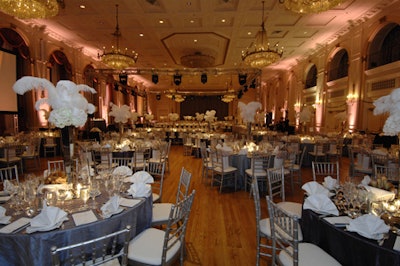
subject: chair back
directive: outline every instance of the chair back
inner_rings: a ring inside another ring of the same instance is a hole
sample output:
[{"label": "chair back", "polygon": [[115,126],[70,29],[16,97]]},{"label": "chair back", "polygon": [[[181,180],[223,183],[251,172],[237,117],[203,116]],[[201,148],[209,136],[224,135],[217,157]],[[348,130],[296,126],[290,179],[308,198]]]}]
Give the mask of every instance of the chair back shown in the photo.
[{"label": "chair back", "polygon": [[162,260],[161,265],[166,265],[167,257],[167,252],[178,244],[180,248],[180,255],[181,265],[183,265],[183,259],[185,244],[185,237],[187,225],[188,220],[195,194],[195,190],[193,190],[191,194],[171,207],[167,226],[165,232],[163,247]]},{"label": "chair back", "polygon": [[267,170],[268,186],[268,192],[270,197],[272,198],[275,196],[280,196],[283,202],[284,200],[285,202],[285,197],[284,176],[284,168],[282,167],[278,169],[269,169]]},{"label": "chair back", "polygon": [[379,178],[381,176],[385,176],[389,181],[393,181],[396,183],[400,181],[400,176],[399,178],[400,170],[400,169],[398,165],[396,164],[388,164],[388,166],[376,165],[374,167],[374,176],[375,178]]},{"label": "chair back", "polygon": [[320,176],[327,177],[325,176],[330,176],[333,178],[337,177],[336,178],[339,184],[340,179],[339,172],[339,161],[331,162],[318,162],[312,161],[312,166],[313,180],[316,181],[317,177]]},{"label": "chair back", "polygon": [[[165,171],[165,167],[166,163],[165,161],[159,161],[153,162],[155,161],[148,161],[145,167],[145,171],[149,173],[154,179],[154,183],[151,184],[153,193],[153,201],[156,202],[160,202],[162,199],[163,183]],[[156,193],[157,197],[158,198],[154,198],[154,197]]]},{"label": "chair back", "polygon": [[145,169],[146,165],[145,149],[136,149],[133,156],[133,170],[136,171],[142,170]]},{"label": "chair back", "polygon": [[115,167],[122,166],[126,166],[132,169],[133,165],[133,157],[113,157],[112,160],[112,165]]},{"label": "chair back", "polygon": [[188,193],[191,181],[192,174],[183,167],[182,168],[180,176],[180,180],[178,186],[176,198],[176,203],[186,198]]},{"label": "chair back", "polygon": [[[256,216],[256,229],[257,235],[259,235],[260,229],[261,211],[260,200],[260,196],[259,192],[258,183],[256,179],[253,179],[251,185],[253,196],[255,208]],[[257,238],[258,240],[258,237]]]},{"label": "chair back", "polygon": [[11,180],[15,179],[18,183],[19,181],[18,170],[17,165],[12,166],[3,168],[0,169],[0,175],[1,183],[4,183],[5,180]]},{"label": "chair back", "polygon": [[[101,265],[113,261],[118,265],[118,259],[121,258],[121,265],[127,265],[127,260],[128,248],[131,232],[131,226],[127,224],[126,228],[94,239],[92,239],[62,247],[53,246],[51,249],[52,263],[53,266],[66,265]],[[118,248],[121,246],[122,244],[122,248]]]},{"label": "chair back", "polygon": [[54,172],[61,171],[65,171],[65,167],[64,160],[49,160],[48,163],[48,169],[49,173]]},{"label": "chair back", "polygon": [[[273,201],[269,196],[266,196],[270,220],[271,232],[273,242],[272,247],[273,245],[272,265],[276,265],[277,260],[279,260],[279,255],[277,258],[277,250],[282,250],[279,252],[285,252],[292,260],[294,266],[297,266],[299,263],[299,251],[298,247],[299,243],[299,218],[288,213],[281,208],[276,204]],[[278,262],[282,265],[282,262]]]}]

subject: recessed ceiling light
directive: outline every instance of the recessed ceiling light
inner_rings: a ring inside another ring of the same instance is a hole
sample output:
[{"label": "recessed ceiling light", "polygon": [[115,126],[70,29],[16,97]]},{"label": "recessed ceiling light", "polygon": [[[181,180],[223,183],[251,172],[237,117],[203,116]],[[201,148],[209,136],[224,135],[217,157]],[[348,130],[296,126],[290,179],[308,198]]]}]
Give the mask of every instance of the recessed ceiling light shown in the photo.
[{"label": "recessed ceiling light", "polygon": [[159,19],[159,23],[162,24],[164,23],[164,20],[161,19],[160,21]]},{"label": "recessed ceiling light", "polygon": [[79,6],[81,9],[85,9],[87,7],[85,5],[81,5]]},{"label": "recessed ceiling light", "polygon": [[194,24],[192,23],[196,22],[192,19],[191,21],[190,19],[190,23]]},{"label": "recessed ceiling light", "polygon": [[224,23],[227,21],[225,19],[221,19],[221,22]]},{"label": "recessed ceiling light", "polygon": [[142,33],[140,33],[139,36],[142,37],[145,35]]},{"label": "recessed ceiling light", "polygon": [[253,33],[250,31],[246,34],[251,35]]},{"label": "recessed ceiling light", "polygon": [[198,40],[196,39],[194,39],[194,43],[197,43]]}]

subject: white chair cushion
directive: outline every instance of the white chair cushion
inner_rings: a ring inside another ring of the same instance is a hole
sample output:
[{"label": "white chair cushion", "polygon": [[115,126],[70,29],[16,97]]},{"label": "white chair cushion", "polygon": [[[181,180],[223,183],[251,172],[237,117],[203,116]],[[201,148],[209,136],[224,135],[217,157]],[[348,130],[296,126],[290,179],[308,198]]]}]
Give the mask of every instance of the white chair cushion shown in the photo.
[{"label": "white chair cushion", "polygon": [[[254,175],[257,177],[265,177],[267,176],[267,172],[264,170],[260,169],[256,169],[254,172]],[[247,175],[252,176],[253,172],[253,169],[249,168],[251,169],[246,169],[245,172]]]},{"label": "white chair cushion", "polygon": [[152,222],[155,222],[168,221],[170,212],[173,205],[172,203],[156,203],[154,204],[153,205],[153,209]]},{"label": "white chair cushion", "polygon": [[270,238],[271,238],[271,231],[270,222],[270,218],[263,218],[265,219],[261,219],[259,223],[261,233],[265,235]]},{"label": "white chair cushion", "polygon": [[[319,247],[313,244],[309,243],[299,243],[299,266],[321,265],[325,266],[329,266],[340,265],[336,260],[323,250]],[[292,257],[284,251],[279,252],[279,259],[283,266],[292,266],[293,264]]]},{"label": "white chair cushion", "polygon": [[286,211],[290,214],[295,215],[299,218],[303,217],[302,216],[302,204],[294,202],[284,201],[282,202],[277,203],[278,206]]},{"label": "white chair cushion", "polygon": [[[128,259],[134,261],[152,265],[161,265],[161,263],[165,233],[165,231],[153,228],[149,228],[144,231],[131,240],[129,244],[128,251]],[[166,260],[168,261],[176,255],[180,250],[181,242],[177,241],[175,245],[170,248],[167,253]]]},{"label": "white chair cushion", "polygon": [[153,193],[152,192],[152,196],[153,202],[157,201],[160,197],[159,194]]}]

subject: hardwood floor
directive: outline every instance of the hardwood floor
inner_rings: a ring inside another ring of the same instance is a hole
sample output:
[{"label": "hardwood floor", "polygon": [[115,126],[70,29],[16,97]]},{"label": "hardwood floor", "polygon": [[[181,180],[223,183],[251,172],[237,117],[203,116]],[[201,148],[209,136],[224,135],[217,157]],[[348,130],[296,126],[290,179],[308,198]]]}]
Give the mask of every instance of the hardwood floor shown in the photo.
[{"label": "hardwood floor", "polygon": [[[202,182],[201,178],[202,160],[191,156],[184,156],[183,147],[172,145],[170,155],[170,172],[166,174],[164,182],[163,202],[174,202],[181,169],[185,167],[192,174],[191,189],[195,189],[196,193],[190,217],[186,235],[187,249],[187,256],[184,265],[236,265],[240,266],[255,265],[256,251],[256,235],[255,214],[253,198],[249,197],[249,193],[242,190],[236,192],[227,190],[221,194],[216,187],[211,187],[209,180]],[[300,185],[296,183],[294,192],[291,192],[290,186],[286,186],[286,200],[291,201],[302,202],[303,192]],[[343,157],[341,163],[341,182],[348,177],[348,158]],[[310,181],[312,177],[311,167],[302,168],[303,183]],[[261,197],[262,216],[267,217],[267,208],[265,198]],[[42,169],[47,168],[47,158],[42,158],[41,165]],[[267,259],[261,259],[260,265],[268,265]],[[33,171],[39,174],[39,171],[28,169],[27,173]]]},{"label": "hardwood floor", "polygon": [[[255,265],[256,251],[256,233],[255,214],[253,198],[249,197],[249,193],[244,191],[227,191],[220,194],[216,187],[211,187],[209,181],[202,183],[201,176],[201,159],[190,156],[183,156],[183,146],[172,146],[170,156],[171,171],[167,176],[164,182],[164,192],[163,200],[172,202],[174,201],[176,189],[179,179],[181,168],[185,167],[188,171],[192,173],[192,181],[191,188],[196,190],[196,194],[189,221],[186,238],[188,249],[188,255],[185,261],[185,265]],[[302,202],[303,198],[303,192],[300,185],[296,183],[294,192],[291,192],[290,186],[286,186],[287,200],[290,201]],[[342,158],[341,167],[341,181],[348,179],[348,158]],[[312,180],[312,171],[310,166],[302,170],[303,183]],[[261,205],[263,217],[267,217],[267,208],[265,198],[262,196]],[[261,265],[267,265],[268,261],[262,258]]]}]

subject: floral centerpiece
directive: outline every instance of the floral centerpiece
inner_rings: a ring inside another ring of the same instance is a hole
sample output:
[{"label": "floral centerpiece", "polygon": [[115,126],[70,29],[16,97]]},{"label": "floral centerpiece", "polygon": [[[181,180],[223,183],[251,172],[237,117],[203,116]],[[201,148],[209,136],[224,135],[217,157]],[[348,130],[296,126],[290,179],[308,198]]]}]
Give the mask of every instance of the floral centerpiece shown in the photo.
[{"label": "floral centerpiece", "polygon": [[211,131],[211,123],[212,123],[217,120],[216,116],[215,118],[216,112],[215,110],[207,110],[204,116],[204,120],[207,122],[208,122],[209,131]]},{"label": "floral centerpiece", "polygon": [[299,114],[299,121],[302,125],[303,124],[304,129],[304,133],[307,133],[306,126],[307,123],[311,122],[312,116],[313,118],[313,112],[312,114],[311,107],[309,106],[305,106]]},{"label": "floral centerpiece", "polygon": [[251,137],[251,124],[254,123],[257,110],[261,109],[263,105],[259,102],[253,101],[246,104],[240,101],[238,104],[238,108],[240,112],[240,115],[243,121],[243,122],[247,124],[247,138],[250,139]]},{"label": "floral centerpiece", "polygon": [[200,113],[196,112],[195,117],[196,115],[196,119],[198,122],[202,122],[204,119],[204,113]]},{"label": "floral centerpiece", "polygon": [[44,90],[48,90],[48,98],[43,98],[38,100],[35,105],[36,110],[41,110],[41,104],[47,104],[52,108],[48,116],[48,122],[58,128],[62,129],[61,131],[64,153],[65,163],[67,167],[67,175],[70,170],[70,163],[72,158],[74,145],[73,142],[73,127],[80,127],[84,126],[87,120],[88,114],[93,114],[95,110],[95,106],[87,101],[85,97],[79,92],[84,91],[93,93],[97,93],[94,89],[84,84],[80,84],[78,85],[71,81],[67,80],[60,80],[55,87],[49,80],[41,78],[29,76],[25,76],[20,79],[13,85],[13,89],[16,93],[21,95],[33,89]]},{"label": "floral centerpiece", "polygon": [[124,126],[123,125],[128,122],[128,121],[132,116],[129,106],[125,105],[120,106],[116,105],[111,102],[110,104],[111,108],[111,110],[109,113],[110,116],[114,117],[114,122],[119,124],[119,129],[120,137],[119,141],[121,141],[123,133]]},{"label": "floral centerpiece", "polygon": [[383,129],[383,134],[392,136],[400,134],[400,88],[396,88],[398,89],[393,90],[389,95],[383,96],[374,101],[375,108],[373,112],[374,115],[378,115],[386,113],[389,113],[389,117],[386,120]]},{"label": "floral centerpiece", "polygon": [[174,122],[178,120],[179,118],[179,114],[177,113],[169,113],[168,116],[169,120]]}]

